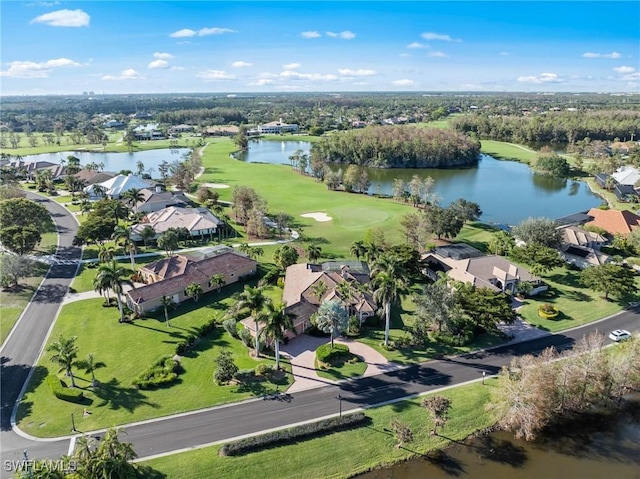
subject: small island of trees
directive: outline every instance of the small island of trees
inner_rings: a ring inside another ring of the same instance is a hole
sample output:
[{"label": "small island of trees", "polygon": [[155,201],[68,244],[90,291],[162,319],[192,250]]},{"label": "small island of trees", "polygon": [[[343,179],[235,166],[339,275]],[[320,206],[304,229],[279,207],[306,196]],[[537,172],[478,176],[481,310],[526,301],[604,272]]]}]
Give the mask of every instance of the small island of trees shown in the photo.
[{"label": "small island of trees", "polygon": [[377,126],[337,133],[323,138],[311,147],[311,162],[339,163],[381,168],[430,168],[457,167],[475,164],[479,158],[480,142],[476,137],[450,130],[421,128],[402,126]]}]

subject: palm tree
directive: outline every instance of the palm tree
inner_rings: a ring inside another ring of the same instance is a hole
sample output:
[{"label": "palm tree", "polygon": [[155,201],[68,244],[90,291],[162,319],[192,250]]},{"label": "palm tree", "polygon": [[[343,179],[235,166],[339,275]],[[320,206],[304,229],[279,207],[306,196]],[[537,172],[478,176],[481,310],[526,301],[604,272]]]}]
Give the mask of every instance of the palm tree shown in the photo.
[{"label": "palm tree", "polygon": [[123,227],[118,225],[114,229],[114,231],[112,235],[112,239],[116,242],[117,245],[121,246],[124,253],[128,252],[130,256],[131,266],[133,271],[135,272],[135,255],[137,251],[137,246],[135,242],[130,238],[131,232],[131,227]]},{"label": "palm tree", "polygon": [[314,263],[320,258],[321,254],[321,247],[315,244],[310,244],[307,249],[307,254],[308,258],[311,263]]},{"label": "palm tree", "polygon": [[144,195],[140,189],[133,188],[123,193],[122,197],[126,199],[129,204],[134,210],[137,214],[138,210],[137,205],[144,200]]},{"label": "palm tree", "polygon": [[127,284],[132,286],[132,282],[126,278],[127,270],[118,264],[115,260],[112,260],[108,263],[102,264],[99,268],[94,285],[98,284],[111,289],[116,294],[120,316],[120,323],[124,322],[124,313],[121,295],[123,292],[123,286]]},{"label": "palm tree", "polygon": [[269,301],[266,306],[266,311],[261,313],[261,322],[265,323],[259,334],[263,339],[273,341],[274,345],[276,362],[276,371],[279,367],[280,351],[279,344],[285,339],[287,330],[293,330],[293,319],[285,312],[286,304],[279,304],[275,305]]},{"label": "palm tree", "polygon": [[222,273],[219,273],[215,274],[211,277],[210,282],[211,287],[215,287],[219,293],[221,291],[221,287],[225,285],[225,279],[223,274]]},{"label": "palm tree", "polygon": [[70,378],[71,383],[71,387],[76,387],[72,370],[72,366],[76,365],[75,359],[77,358],[78,348],[75,346],[76,336],[65,338],[61,334],[57,341],[53,342],[47,349],[47,351],[53,351],[55,354],[49,359],[53,362],[59,365],[61,370],[65,370],[66,375]]},{"label": "palm tree", "polygon": [[190,297],[193,297],[195,303],[198,301],[199,297],[203,292],[203,288],[200,284],[196,282],[193,282],[186,286],[185,291],[186,295]]},{"label": "palm tree", "polygon": [[385,315],[385,336],[384,345],[388,346],[389,333],[390,327],[390,313],[391,305],[398,300],[400,296],[404,294],[406,290],[406,281],[404,277],[400,261],[393,257],[384,256],[380,258],[378,263],[373,266],[371,286],[374,288],[373,295],[374,300],[379,304],[383,304]]},{"label": "palm tree", "polygon": [[110,200],[107,206],[108,211],[110,211],[116,221],[116,225],[118,225],[120,219],[125,219],[129,214],[129,210],[124,204],[119,201],[115,200]]},{"label": "palm tree", "polygon": [[251,259],[256,260],[260,257],[264,255],[264,249],[258,246],[254,246],[249,249],[248,254],[249,255]]},{"label": "palm tree", "polygon": [[98,383],[95,377],[95,370],[106,367],[106,363],[95,361],[94,353],[90,353],[86,360],[82,360],[77,362],[76,366],[82,369],[86,374],[91,374],[92,380],[91,387],[95,387]]},{"label": "palm tree", "polygon": [[248,243],[240,243],[238,247],[238,250],[243,253],[249,255],[250,255],[251,249],[251,248]]},{"label": "palm tree", "polygon": [[170,327],[168,311],[168,307],[173,304],[172,299],[168,296],[163,296],[160,301],[160,303],[163,307],[165,319],[165,324],[166,322],[167,327]]},{"label": "palm tree", "polygon": [[92,203],[88,200],[87,199],[83,199],[80,204],[81,214],[84,215],[85,213],[89,213],[93,208],[93,207]]},{"label": "palm tree", "polygon": [[114,248],[115,247],[102,244],[100,246],[99,244],[98,258],[100,263],[104,263],[110,261],[114,258]]},{"label": "palm tree", "polygon": [[255,345],[256,355],[259,356],[260,346],[259,323],[260,319],[259,314],[263,307],[270,302],[270,299],[264,295],[264,290],[259,287],[252,287],[246,284],[243,291],[239,296],[239,299],[236,305],[236,309],[248,308],[255,322],[256,328]]},{"label": "palm tree", "polygon": [[93,281],[94,291],[98,292],[102,295],[103,293],[105,297],[105,305],[109,305],[110,300],[109,291],[109,285],[107,282],[105,277],[99,277],[97,274]]},{"label": "palm tree", "polygon": [[515,245],[515,240],[512,235],[508,231],[500,230],[493,234],[489,244],[490,251],[497,255],[503,255],[507,256],[512,247]]},{"label": "palm tree", "polygon": [[119,430],[113,429],[108,429],[104,434],[96,447],[94,441],[87,441],[87,446],[83,447],[86,458],[74,457],[77,461],[78,469],[78,473],[80,477],[103,478],[125,478],[138,477],[139,473],[137,464],[130,462],[137,457],[131,443],[121,442],[118,437]]},{"label": "palm tree", "polygon": [[318,302],[322,302],[322,297],[325,295],[328,290],[328,287],[325,282],[322,280],[312,286],[312,290],[315,297],[317,298]]},{"label": "palm tree", "polygon": [[350,253],[354,256],[355,256],[357,260],[360,260],[360,258],[365,256],[366,250],[366,248],[363,242],[364,241],[357,241],[353,242],[350,248]]}]

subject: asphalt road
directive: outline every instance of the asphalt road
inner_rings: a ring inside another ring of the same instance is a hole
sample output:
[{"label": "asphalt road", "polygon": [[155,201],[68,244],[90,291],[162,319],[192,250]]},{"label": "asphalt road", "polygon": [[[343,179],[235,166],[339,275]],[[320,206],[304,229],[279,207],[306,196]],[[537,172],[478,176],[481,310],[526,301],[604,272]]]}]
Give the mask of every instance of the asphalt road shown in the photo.
[{"label": "asphalt road", "polygon": [[[435,361],[380,375],[335,385],[330,385],[296,393],[289,400],[259,399],[165,418],[127,426],[125,440],[133,443],[134,448],[140,458],[224,440],[338,413],[340,409],[344,412],[478,379],[484,370],[488,375],[496,373],[515,356],[538,352],[551,345],[559,349],[569,348],[584,335],[594,331],[608,332],[614,329],[640,330],[640,314],[626,311],[611,318],[570,331],[535,340],[476,353]],[[44,442],[26,440],[8,429],[11,410],[29,370],[30,365],[34,364],[59,304],[52,301],[61,299],[73,275],[71,267],[58,266],[51,281],[52,292],[28,307],[41,308],[26,312],[10,342],[2,351],[2,431],[0,436],[3,460],[20,459],[24,448],[28,449],[30,458],[56,458],[68,452],[69,438]],[[70,247],[68,254],[79,254]],[[341,401],[336,398],[340,393]]]}]

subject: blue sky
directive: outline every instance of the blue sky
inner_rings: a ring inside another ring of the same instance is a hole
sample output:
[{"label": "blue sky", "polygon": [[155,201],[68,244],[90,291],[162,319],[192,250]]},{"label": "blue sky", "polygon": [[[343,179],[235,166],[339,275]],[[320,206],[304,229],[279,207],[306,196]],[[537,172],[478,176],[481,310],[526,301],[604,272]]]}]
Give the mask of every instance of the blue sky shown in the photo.
[{"label": "blue sky", "polygon": [[1,0],[0,5],[0,94],[41,94],[118,93],[342,91],[552,91],[640,92],[640,1],[629,2],[535,2],[335,1],[248,2],[232,1],[86,1],[82,2]]}]

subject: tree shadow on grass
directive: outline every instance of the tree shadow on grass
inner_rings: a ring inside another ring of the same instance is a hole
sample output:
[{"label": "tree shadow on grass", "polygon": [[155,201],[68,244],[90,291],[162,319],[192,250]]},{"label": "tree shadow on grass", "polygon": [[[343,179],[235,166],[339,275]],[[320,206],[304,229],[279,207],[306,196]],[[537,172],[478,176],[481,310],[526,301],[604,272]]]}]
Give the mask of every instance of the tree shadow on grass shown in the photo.
[{"label": "tree shadow on grass", "polygon": [[[4,431],[11,430],[11,423],[10,419],[14,404],[17,398],[21,388],[29,373],[29,368],[23,364],[7,366],[8,358],[2,356],[1,361],[2,365],[0,374],[2,389],[2,409],[0,430]],[[49,372],[47,368],[43,366],[35,366],[26,393],[27,394],[31,393],[37,389],[45,379]],[[19,421],[31,414],[33,403],[27,400],[22,400],[18,408],[16,420]]]},{"label": "tree shadow on grass", "polygon": [[100,383],[100,386],[93,391],[95,395],[101,402],[97,404],[98,407],[107,406],[112,410],[117,410],[124,409],[129,412],[133,412],[140,406],[146,405],[156,409],[161,405],[147,401],[147,398],[141,391],[134,387],[123,387],[115,377],[109,381]]}]

